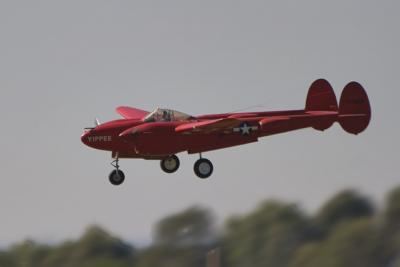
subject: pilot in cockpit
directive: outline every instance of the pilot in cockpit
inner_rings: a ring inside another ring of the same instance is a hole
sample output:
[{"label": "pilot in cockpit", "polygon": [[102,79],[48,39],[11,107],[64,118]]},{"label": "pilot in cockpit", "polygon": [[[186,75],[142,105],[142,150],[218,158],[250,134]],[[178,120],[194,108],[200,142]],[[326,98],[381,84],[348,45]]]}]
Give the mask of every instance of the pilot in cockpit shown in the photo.
[{"label": "pilot in cockpit", "polygon": [[162,117],[162,121],[171,121],[171,117],[169,112],[166,110],[164,110],[163,113]]}]

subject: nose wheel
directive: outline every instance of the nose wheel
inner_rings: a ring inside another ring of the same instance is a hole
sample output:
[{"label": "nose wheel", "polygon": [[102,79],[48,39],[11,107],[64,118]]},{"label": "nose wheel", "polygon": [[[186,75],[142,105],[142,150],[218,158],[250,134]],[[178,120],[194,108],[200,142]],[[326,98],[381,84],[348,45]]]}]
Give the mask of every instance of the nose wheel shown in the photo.
[{"label": "nose wheel", "polygon": [[167,173],[172,173],[178,170],[180,163],[179,159],[176,155],[172,155],[165,158],[160,161],[160,165],[162,170]]},{"label": "nose wheel", "polygon": [[118,158],[112,162],[111,163],[112,166],[116,168],[109,174],[109,180],[111,184],[115,185],[119,185],[123,183],[125,178],[125,177],[124,173],[120,170],[119,171],[119,167],[118,163],[119,159]]},{"label": "nose wheel", "polygon": [[197,176],[202,179],[206,179],[206,178],[210,177],[213,171],[213,165],[210,160],[209,160],[205,158],[201,158],[197,160],[194,165],[194,171]]}]

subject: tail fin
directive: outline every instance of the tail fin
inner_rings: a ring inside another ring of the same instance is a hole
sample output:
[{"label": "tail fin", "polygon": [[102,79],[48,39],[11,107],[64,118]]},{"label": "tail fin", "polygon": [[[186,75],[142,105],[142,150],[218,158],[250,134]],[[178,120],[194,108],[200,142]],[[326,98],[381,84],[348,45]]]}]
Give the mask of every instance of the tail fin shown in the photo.
[{"label": "tail fin", "polygon": [[356,134],[360,133],[366,129],[370,121],[371,117],[371,110],[369,100],[367,94],[362,86],[358,83],[353,81],[347,84],[343,90],[340,100],[339,111],[339,122],[341,126],[345,131],[349,133]]},{"label": "tail fin", "polygon": [[336,97],[331,85],[324,79],[318,79],[312,83],[309,89],[306,102],[306,111],[337,111],[338,107]]},{"label": "tail fin", "polygon": [[[314,111],[338,111],[338,107],[336,97],[332,87],[329,82],[324,79],[318,79],[312,83],[310,87],[307,95],[305,111],[307,112]],[[313,126],[314,129],[319,130],[324,130],[328,128],[335,122],[335,118],[327,118],[322,120],[317,121]]]}]

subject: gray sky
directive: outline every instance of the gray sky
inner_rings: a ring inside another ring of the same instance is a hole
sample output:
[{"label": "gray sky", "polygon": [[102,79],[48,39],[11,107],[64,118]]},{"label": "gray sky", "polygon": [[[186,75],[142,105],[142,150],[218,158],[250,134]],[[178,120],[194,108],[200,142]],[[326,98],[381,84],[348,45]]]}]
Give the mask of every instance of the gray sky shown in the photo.
[{"label": "gray sky", "polygon": [[[334,193],[343,188],[354,187],[379,202],[391,187],[398,184],[400,167],[398,158],[400,129],[398,125],[399,105],[400,22],[398,1],[186,1],[0,1],[0,103],[1,133],[0,245],[6,245],[28,238],[51,242],[77,237],[88,224],[97,223],[124,238],[143,244],[151,241],[151,227],[159,218],[194,204],[200,204],[213,209],[221,220],[230,215],[248,211],[264,199],[275,198],[302,203],[305,210],[312,212]],[[323,133],[310,129],[264,138],[257,143],[204,154],[214,163],[214,176],[204,181],[196,178],[192,171],[197,155],[180,154],[181,168],[175,175],[169,175],[162,172],[157,161],[121,160],[127,179],[121,187],[110,186],[107,177],[111,170],[109,153],[90,149],[79,142],[83,127],[92,126],[94,117],[104,121],[119,118],[113,109],[119,105],[128,105],[148,110],[159,106],[172,108],[195,115],[230,111],[258,104],[264,104],[263,110],[295,109],[303,108],[308,87],[316,78],[325,78],[330,81],[338,97],[347,81],[355,80],[363,84],[369,95],[373,111],[371,124],[367,131],[357,136],[348,135],[337,125]]]}]

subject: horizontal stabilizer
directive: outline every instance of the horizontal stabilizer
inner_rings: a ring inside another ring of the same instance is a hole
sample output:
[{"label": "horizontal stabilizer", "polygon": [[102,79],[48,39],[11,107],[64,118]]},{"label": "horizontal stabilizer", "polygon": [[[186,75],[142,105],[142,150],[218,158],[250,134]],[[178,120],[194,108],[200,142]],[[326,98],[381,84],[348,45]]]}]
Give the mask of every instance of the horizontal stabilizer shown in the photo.
[{"label": "horizontal stabilizer", "polygon": [[327,125],[336,120],[338,115],[338,111],[308,111],[303,114],[282,116],[268,117],[264,118],[259,121],[259,125],[261,126],[261,130],[266,134],[264,135],[270,135],[300,129],[310,127],[315,127],[315,125]]},{"label": "horizontal stabilizer", "polygon": [[120,114],[123,117],[127,119],[142,119],[149,114],[149,112],[135,108],[125,106],[121,106],[116,108],[116,112]]},{"label": "horizontal stabilizer", "polygon": [[361,117],[365,117],[363,118],[370,116],[367,114],[345,114],[337,116],[340,118],[352,118]]}]

